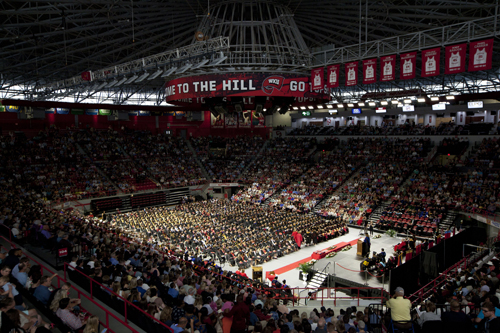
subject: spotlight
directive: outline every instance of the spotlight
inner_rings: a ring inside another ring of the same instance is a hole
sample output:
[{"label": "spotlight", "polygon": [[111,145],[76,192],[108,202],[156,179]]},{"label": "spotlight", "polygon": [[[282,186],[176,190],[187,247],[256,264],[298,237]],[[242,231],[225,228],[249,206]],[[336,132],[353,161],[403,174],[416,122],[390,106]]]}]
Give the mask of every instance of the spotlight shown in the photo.
[{"label": "spotlight", "polygon": [[431,97],[431,101],[439,101],[440,99],[440,98],[436,96],[432,96],[434,97]]},{"label": "spotlight", "polygon": [[451,95],[446,96],[446,99],[449,100],[454,100],[455,98],[455,96]]},{"label": "spotlight", "polygon": [[386,106],[388,105],[388,101],[381,101],[381,105]]}]

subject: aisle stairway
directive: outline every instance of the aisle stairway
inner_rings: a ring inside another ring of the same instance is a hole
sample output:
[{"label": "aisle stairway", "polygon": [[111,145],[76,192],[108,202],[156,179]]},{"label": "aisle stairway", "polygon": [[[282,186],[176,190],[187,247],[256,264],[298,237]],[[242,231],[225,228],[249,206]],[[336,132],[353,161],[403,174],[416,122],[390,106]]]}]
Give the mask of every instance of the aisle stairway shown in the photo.
[{"label": "aisle stairway", "polygon": [[324,270],[320,272],[316,272],[311,279],[307,284],[304,290],[300,291],[305,295],[299,295],[299,299],[304,299],[305,303],[304,305],[307,305],[308,300],[313,299],[315,299],[315,294],[318,292],[319,288],[324,287],[325,283],[329,277],[329,275],[325,272],[327,265]]},{"label": "aisle stairway", "polygon": [[207,182],[210,182],[212,179],[209,175],[205,168],[199,159],[196,153],[189,140],[184,140],[186,144],[186,145],[191,152],[192,154],[192,156],[201,169],[203,175]]},{"label": "aisle stairway", "polygon": [[239,181],[243,175],[247,172],[248,168],[254,164],[256,160],[260,157],[265,150],[269,141],[270,140],[266,140],[259,151],[245,167],[242,171],[239,176],[236,180],[236,182],[240,182]]}]

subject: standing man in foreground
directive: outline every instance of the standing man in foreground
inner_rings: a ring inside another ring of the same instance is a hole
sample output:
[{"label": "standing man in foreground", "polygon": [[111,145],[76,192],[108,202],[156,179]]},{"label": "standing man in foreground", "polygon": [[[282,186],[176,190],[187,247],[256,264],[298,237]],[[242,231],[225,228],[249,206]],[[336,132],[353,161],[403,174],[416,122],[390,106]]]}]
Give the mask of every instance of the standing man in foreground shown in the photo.
[{"label": "standing man in foreground", "polygon": [[391,299],[386,302],[386,306],[391,309],[391,318],[393,322],[394,327],[401,329],[407,329],[412,327],[411,316],[410,312],[411,310],[411,302],[407,299],[404,298],[404,289],[400,287],[397,287],[394,295]]}]

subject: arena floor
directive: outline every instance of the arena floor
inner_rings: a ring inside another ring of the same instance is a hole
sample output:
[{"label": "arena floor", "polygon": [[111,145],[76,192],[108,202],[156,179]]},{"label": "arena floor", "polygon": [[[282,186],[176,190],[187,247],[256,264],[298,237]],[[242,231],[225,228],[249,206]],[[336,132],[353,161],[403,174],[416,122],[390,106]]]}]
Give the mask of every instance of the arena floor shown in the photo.
[{"label": "arena floor", "polygon": [[[334,239],[312,246],[302,246],[301,250],[272,261],[259,265],[263,267],[263,275],[270,271],[277,271],[279,281],[285,280],[290,287],[304,287],[304,282],[299,279],[299,271],[296,269],[300,263],[311,260],[311,255],[316,251],[326,249],[331,246],[339,243],[354,241],[365,236],[359,235],[360,229],[350,228],[350,233]],[[325,272],[359,283],[363,284],[367,283],[369,287],[382,287],[388,290],[388,280],[382,284],[382,280],[371,276],[367,273],[367,281],[365,281],[365,273],[358,273],[361,257],[356,256],[356,246],[353,246],[350,250],[345,252],[339,251],[335,257],[329,259],[325,258],[320,260],[315,263],[315,269],[322,270],[330,261],[331,263]],[[383,234],[381,238],[375,239],[372,238],[372,243],[371,250],[380,252],[383,247],[387,254],[387,258],[393,254],[393,247],[403,240],[398,237],[390,237]],[[223,269],[235,271],[237,267],[230,267],[227,263]],[[251,276],[251,267],[245,271],[250,278]]]}]

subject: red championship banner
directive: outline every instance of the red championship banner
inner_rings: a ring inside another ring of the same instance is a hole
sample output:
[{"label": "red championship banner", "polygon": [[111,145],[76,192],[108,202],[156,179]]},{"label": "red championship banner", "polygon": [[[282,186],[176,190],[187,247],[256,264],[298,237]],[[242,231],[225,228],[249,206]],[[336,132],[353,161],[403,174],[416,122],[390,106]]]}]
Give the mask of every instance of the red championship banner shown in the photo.
[{"label": "red championship banner", "polygon": [[238,114],[235,112],[231,112],[233,113],[229,113],[225,114],[225,128],[237,128],[238,122]]},{"label": "red championship banner", "polygon": [[494,39],[483,40],[484,41],[471,42],[469,45],[469,62],[468,71],[472,71],[487,70],[491,69],[492,65],[493,40]]},{"label": "red championship banner", "polygon": [[411,53],[407,53],[401,54],[400,59],[400,79],[404,80],[407,79],[411,79],[415,78],[416,68],[416,58],[417,52],[409,52]]},{"label": "red championship banner", "polygon": [[345,75],[346,79],[345,84],[347,86],[352,86],[357,85],[358,81],[358,62],[357,61],[355,62],[346,63],[345,66]]},{"label": "red championship banner", "polygon": [[457,44],[459,45],[447,46],[445,48],[445,74],[452,74],[464,72],[465,70],[466,51],[467,43]]},{"label": "red championship banner", "polygon": [[371,84],[376,82],[377,62],[377,58],[372,58],[374,59],[363,60],[363,84]]},{"label": "red championship banner", "polygon": [[324,73],[324,68],[322,67],[320,68],[316,68],[311,70],[311,75],[312,89],[314,90],[318,90],[322,89],[324,84],[323,85]]},{"label": "red championship banner", "polygon": [[395,73],[396,59],[396,55],[390,55],[392,56],[387,56],[383,57],[380,59],[381,63],[381,77],[380,81],[384,82],[385,81],[390,81],[395,80]]},{"label": "red championship banner", "polygon": [[87,72],[82,72],[81,75],[82,80],[87,81],[91,81],[91,72],[89,71],[85,71]]},{"label": "red championship banner", "polygon": [[332,65],[327,67],[327,85],[326,83],[327,88],[335,88],[339,87],[339,79],[340,65]]},{"label": "red championship banner", "polygon": [[421,54],[422,61],[422,65],[421,76],[424,77],[437,76],[440,72],[440,48],[435,48],[431,49],[422,51],[422,56]]}]

